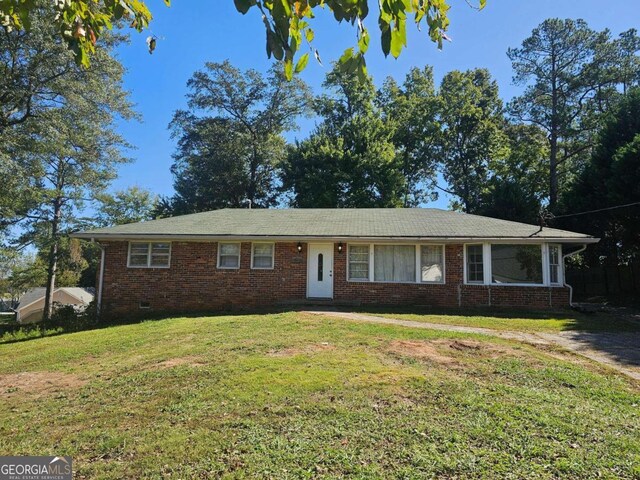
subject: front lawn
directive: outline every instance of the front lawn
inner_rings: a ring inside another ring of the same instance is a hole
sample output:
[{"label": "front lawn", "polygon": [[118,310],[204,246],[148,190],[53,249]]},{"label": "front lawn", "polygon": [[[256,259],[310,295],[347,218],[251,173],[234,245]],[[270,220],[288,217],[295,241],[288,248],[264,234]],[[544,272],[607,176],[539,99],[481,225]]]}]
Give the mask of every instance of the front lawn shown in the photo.
[{"label": "front lawn", "polygon": [[0,345],[0,450],[6,455],[72,455],[79,478],[340,478],[637,478],[640,474],[640,389],[629,379],[572,357],[558,358],[527,345],[486,337],[347,321],[295,313],[164,319]]},{"label": "front lawn", "polygon": [[640,325],[637,321],[627,320],[611,314],[597,313],[586,314],[570,310],[554,312],[530,312],[525,310],[509,309],[491,309],[489,316],[486,309],[471,309],[460,315],[460,310],[452,310],[422,309],[417,307],[409,308],[369,308],[361,312],[378,316],[430,323],[486,328],[505,331],[540,332],[555,333],[568,330],[595,331],[640,331]]}]

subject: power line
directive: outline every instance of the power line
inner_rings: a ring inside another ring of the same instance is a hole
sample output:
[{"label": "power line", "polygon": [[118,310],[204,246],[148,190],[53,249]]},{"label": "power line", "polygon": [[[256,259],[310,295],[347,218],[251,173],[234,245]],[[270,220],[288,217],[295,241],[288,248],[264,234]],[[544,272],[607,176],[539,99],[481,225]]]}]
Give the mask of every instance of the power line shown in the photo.
[{"label": "power line", "polygon": [[599,212],[612,210],[616,209],[629,207],[631,206],[640,205],[640,201],[627,204],[621,205],[598,209],[589,211],[581,212],[572,214],[568,214],[556,216],[552,216],[552,219],[556,219],[561,218],[576,216]]}]

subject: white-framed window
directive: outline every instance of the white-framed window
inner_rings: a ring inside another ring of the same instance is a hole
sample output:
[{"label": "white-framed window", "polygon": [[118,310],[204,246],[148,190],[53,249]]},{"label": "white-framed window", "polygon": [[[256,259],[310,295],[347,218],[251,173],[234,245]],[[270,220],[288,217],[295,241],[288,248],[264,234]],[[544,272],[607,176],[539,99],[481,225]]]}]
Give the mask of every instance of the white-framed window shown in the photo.
[{"label": "white-framed window", "polygon": [[131,268],[170,268],[171,242],[129,242],[128,261],[127,266]]},{"label": "white-framed window", "polygon": [[560,262],[561,254],[561,250],[559,245],[548,245],[549,269],[549,280],[550,284],[554,285],[558,285],[562,283],[561,276]]},{"label": "white-framed window", "polygon": [[543,264],[542,245],[514,244],[491,244],[491,284],[522,284],[543,285]]},{"label": "white-framed window", "polygon": [[416,249],[415,245],[374,245],[374,281],[383,282],[416,282]]},{"label": "white-framed window", "polygon": [[444,245],[420,245],[420,281],[424,283],[444,283],[444,266],[445,258]]},{"label": "white-framed window", "polygon": [[348,280],[359,281],[369,281],[370,263],[370,249],[369,245],[348,245]]},{"label": "white-framed window", "polygon": [[484,283],[484,256],[483,252],[484,248],[483,244],[473,244],[469,245],[465,245],[465,261],[466,283],[476,283],[480,284]]},{"label": "white-framed window", "polygon": [[217,267],[220,269],[240,269],[240,258],[241,244],[236,242],[233,243],[229,242],[220,242],[218,245],[218,262]]},{"label": "white-framed window", "polygon": [[464,245],[464,276],[466,284],[531,286],[562,285],[562,254],[561,245],[554,244],[508,243],[495,243],[471,244]]},{"label": "white-framed window", "polygon": [[445,252],[444,245],[440,244],[433,245],[427,244],[348,244],[347,249],[347,281],[355,281],[393,283],[445,283]]},{"label": "white-framed window", "polygon": [[252,243],[252,258],[251,269],[274,269],[274,243]]}]

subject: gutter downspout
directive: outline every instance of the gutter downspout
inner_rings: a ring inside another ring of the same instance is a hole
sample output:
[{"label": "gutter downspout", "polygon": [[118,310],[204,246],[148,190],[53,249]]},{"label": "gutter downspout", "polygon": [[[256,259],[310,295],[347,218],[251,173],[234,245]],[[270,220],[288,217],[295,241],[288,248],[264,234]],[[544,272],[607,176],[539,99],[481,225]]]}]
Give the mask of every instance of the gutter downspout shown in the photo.
[{"label": "gutter downspout", "polygon": [[565,287],[569,288],[570,296],[569,298],[570,302],[570,307],[574,308],[573,299],[573,290],[572,286],[567,283],[566,284],[565,265],[565,259],[569,257],[577,254],[582,252],[587,249],[587,244],[583,244],[581,248],[577,250],[562,256],[563,279],[563,283]]},{"label": "gutter downspout", "polygon": [[92,238],[91,241],[95,243],[100,248],[101,252],[100,269],[98,279],[98,286],[97,295],[96,312],[98,317],[100,316],[102,300],[103,280],[104,273],[105,255],[105,250],[104,246],[97,242]]}]

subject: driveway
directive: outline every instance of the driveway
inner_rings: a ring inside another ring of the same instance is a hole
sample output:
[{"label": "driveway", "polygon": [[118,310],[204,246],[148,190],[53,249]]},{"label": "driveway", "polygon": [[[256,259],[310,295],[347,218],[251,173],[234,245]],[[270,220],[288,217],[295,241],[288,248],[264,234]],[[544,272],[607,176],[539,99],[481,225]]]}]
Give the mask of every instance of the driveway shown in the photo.
[{"label": "driveway", "polygon": [[568,331],[557,333],[532,333],[494,330],[485,328],[448,325],[390,318],[351,312],[346,312],[327,310],[311,310],[306,313],[381,324],[399,325],[406,327],[488,335],[507,339],[520,341],[536,345],[545,345],[558,346],[594,361],[612,368],[636,380],[640,380],[640,332],[598,332]]}]

